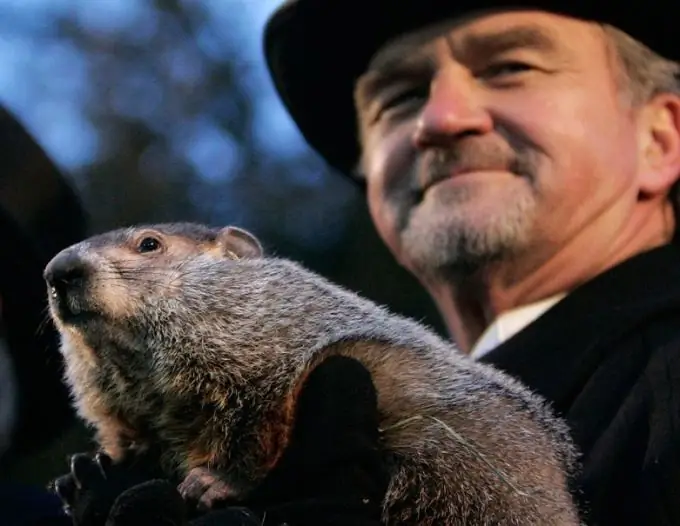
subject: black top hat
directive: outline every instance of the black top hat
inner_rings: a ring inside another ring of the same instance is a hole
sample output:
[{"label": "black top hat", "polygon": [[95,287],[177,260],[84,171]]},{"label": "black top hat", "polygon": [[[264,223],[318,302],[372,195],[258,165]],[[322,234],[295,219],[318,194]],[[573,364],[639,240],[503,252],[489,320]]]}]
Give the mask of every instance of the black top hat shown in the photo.
[{"label": "black top hat", "polygon": [[680,61],[680,41],[678,37],[678,22],[669,11],[669,4],[663,0],[631,0],[627,2],[609,3],[602,0],[549,0],[517,3],[509,1],[451,0],[288,0],[281,5],[268,20],[264,33],[264,54],[275,86],[284,104],[306,140],[334,167],[347,174],[352,174],[360,156],[356,130],[356,118],[353,100],[354,83],[364,70],[373,54],[391,38],[429,23],[479,10],[520,7],[537,9],[610,24],[624,31],[666,58]]},{"label": "black top hat", "polygon": [[36,449],[55,437],[73,418],[67,390],[62,380],[62,361],[57,348],[58,340],[52,324],[46,323],[47,309],[47,293],[42,274],[45,265],[57,251],[83,238],[86,233],[86,220],[84,211],[74,191],[42,149],[12,114],[0,106],[0,293],[5,334],[19,387],[19,418],[10,453],[24,453]]}]

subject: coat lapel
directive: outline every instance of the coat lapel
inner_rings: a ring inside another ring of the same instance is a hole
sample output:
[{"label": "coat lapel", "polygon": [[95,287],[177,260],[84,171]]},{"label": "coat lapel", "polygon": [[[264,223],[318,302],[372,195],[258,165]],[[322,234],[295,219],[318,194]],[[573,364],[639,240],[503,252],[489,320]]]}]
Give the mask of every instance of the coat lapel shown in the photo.
[{"label": "coat lapel", "polygon": [[680,309],[680,247],[674,243],[638,255],[605,272],[577,289],[526,328],[479,360],[492,364],[529,385],[532,389],[550,400],[559,413],[566,413],[575,398],[597,368],[617,347],[611,343],[641,324],[670,310]]}]

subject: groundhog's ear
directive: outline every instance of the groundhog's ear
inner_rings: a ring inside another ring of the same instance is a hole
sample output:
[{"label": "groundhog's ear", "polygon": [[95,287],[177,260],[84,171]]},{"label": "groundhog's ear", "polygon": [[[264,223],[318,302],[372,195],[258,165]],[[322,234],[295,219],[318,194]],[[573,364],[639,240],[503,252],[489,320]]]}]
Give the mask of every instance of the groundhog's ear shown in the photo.
[{"label": "groundhog's ear", "polygon": [[264,252],[261,244],[255,236],[246,230],[233,226],[226,226],[218,233],[217,241],[224,255],[228,257],[247,258],[253,258],[262,257]]}]

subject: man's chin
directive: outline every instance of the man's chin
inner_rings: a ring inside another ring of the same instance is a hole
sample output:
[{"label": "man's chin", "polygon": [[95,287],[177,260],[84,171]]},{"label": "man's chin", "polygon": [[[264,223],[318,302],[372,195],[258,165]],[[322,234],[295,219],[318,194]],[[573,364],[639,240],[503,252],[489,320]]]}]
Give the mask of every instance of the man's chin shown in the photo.
[{"label": "man's chin", "polygon": [[446,273],[463,273],[468,274],[511,255],[515,255],[526,244],[535,224],[535,202],[532,195],[524,192],[500,195],[489,192],[460,192],[443,192],[422,201],[411,209],[401,229],[400,238],[403,259],[408,261],[407,267],[412,268],[414,273],[426,275]]},{"label": "man's chin", "polygon": [[455,223],[451,222],[446,224],[412,224],[402,232],[401,241],[402,258],[406,265],[418,278],[425,279],[437,276],[456,274],[468,275],[476,272],[493,262],[497,262],[511,252],[518,242],[513,229],[500,227],[494,224],[478,225],[461,222]]}]

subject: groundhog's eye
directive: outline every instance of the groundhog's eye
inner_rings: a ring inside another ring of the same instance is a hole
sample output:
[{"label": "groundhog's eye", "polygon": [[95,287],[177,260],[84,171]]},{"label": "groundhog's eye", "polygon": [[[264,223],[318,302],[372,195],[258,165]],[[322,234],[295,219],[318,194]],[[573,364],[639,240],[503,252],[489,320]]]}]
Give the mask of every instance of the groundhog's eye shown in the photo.
[{"label": "groundhog's eye", "polygon": [[160,241],[156,238],[152,237],[144,237],[138,244],[138,252],[143,253],[152,252],[160,249],[161,245]]}]

